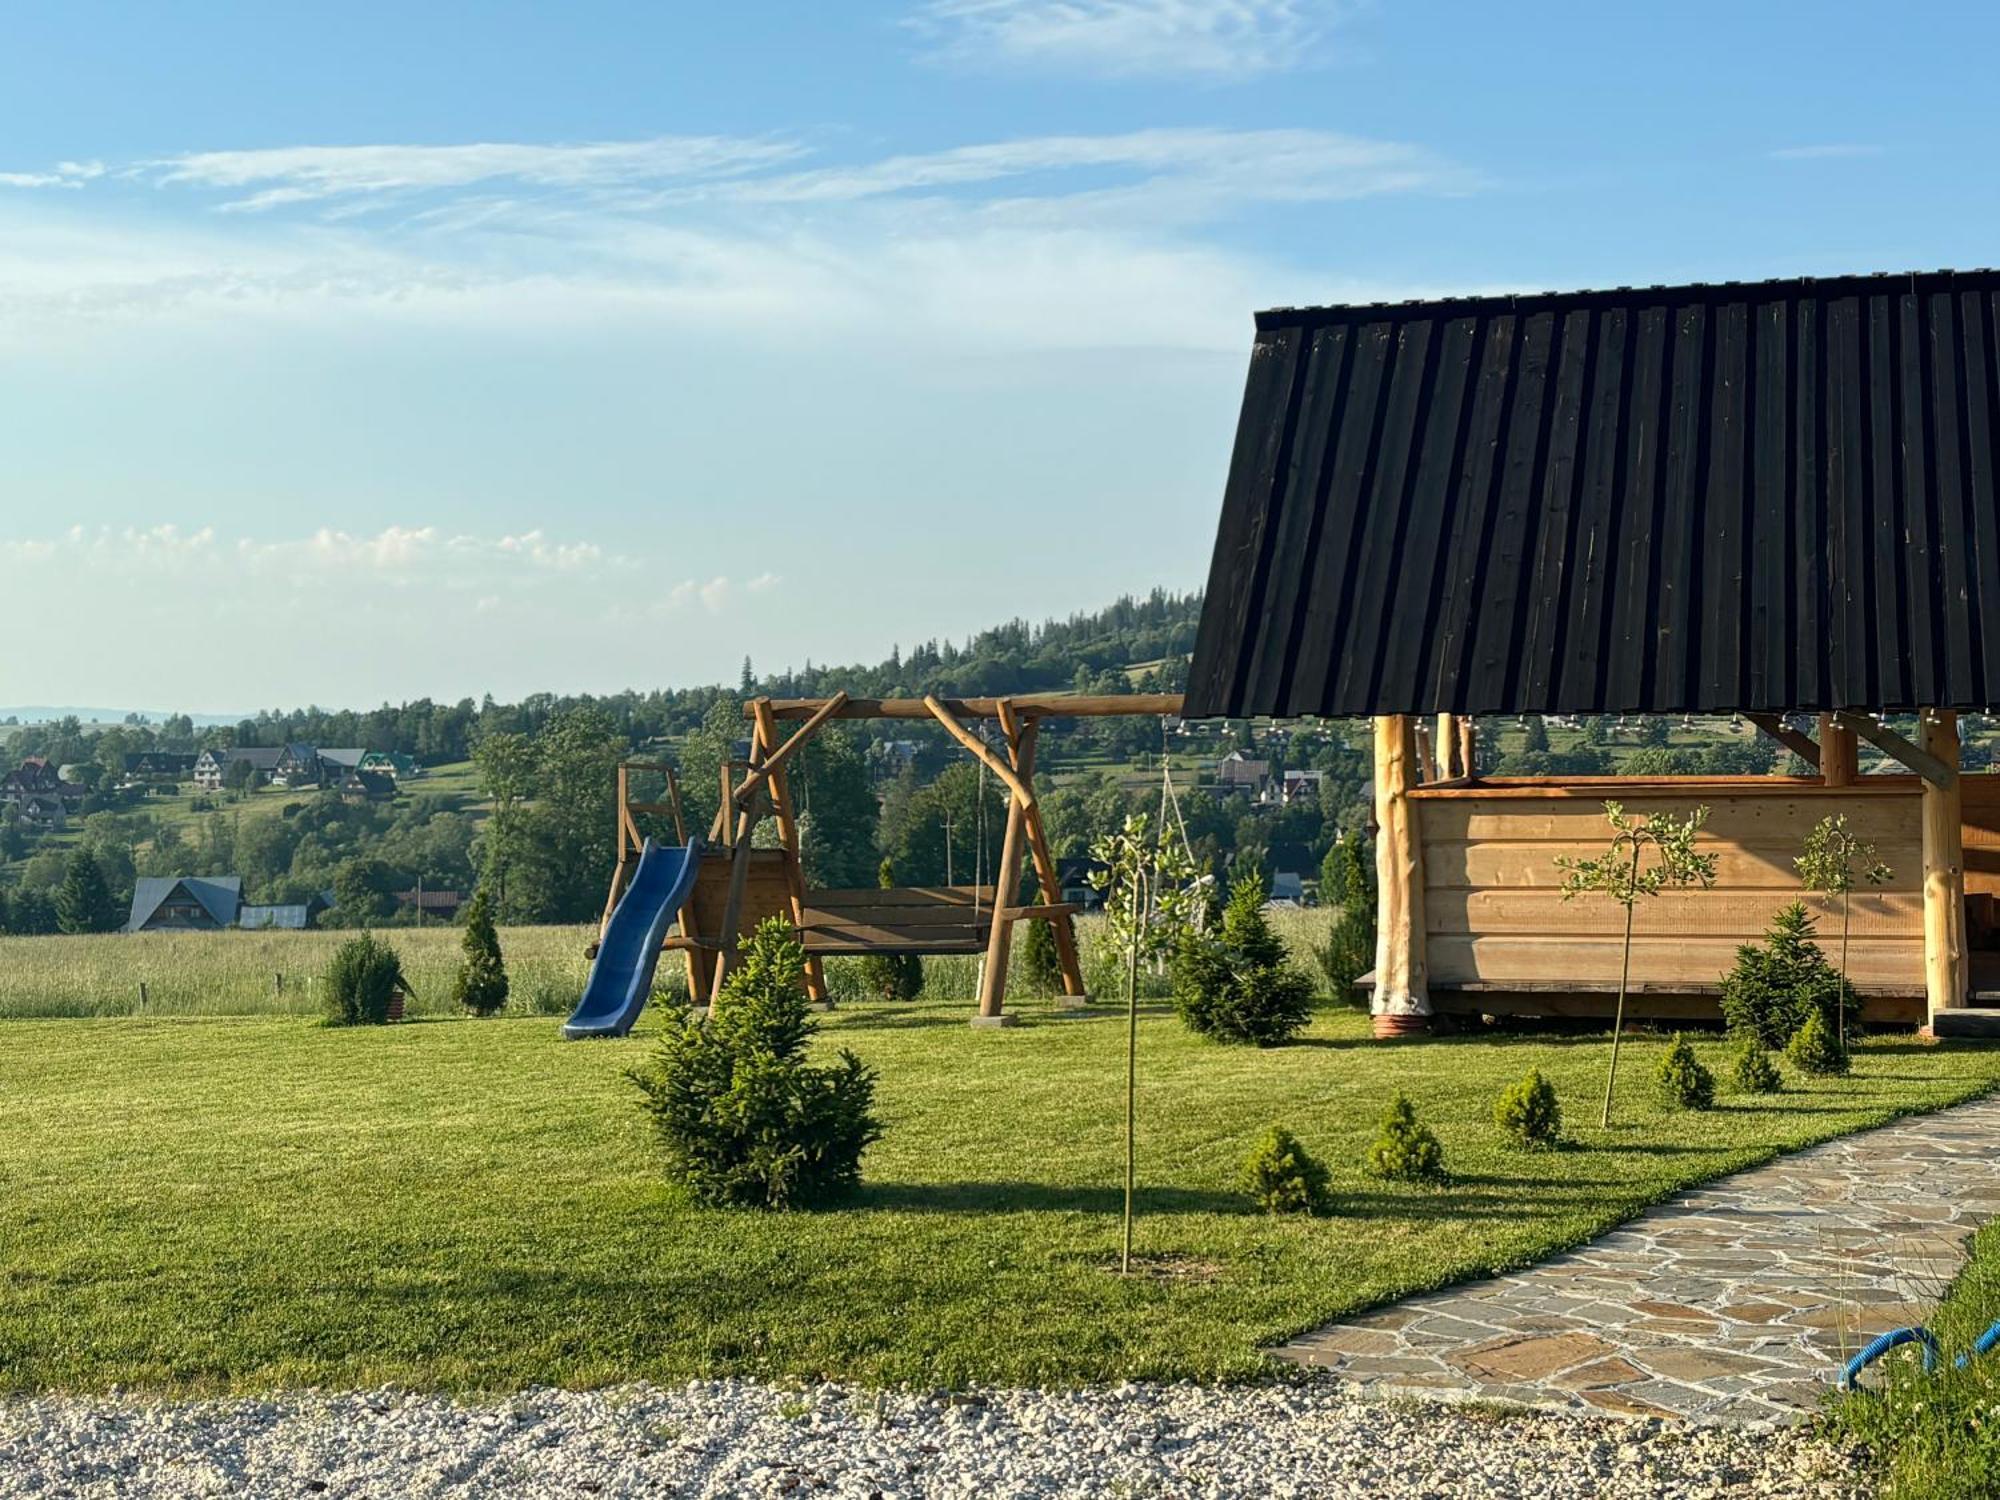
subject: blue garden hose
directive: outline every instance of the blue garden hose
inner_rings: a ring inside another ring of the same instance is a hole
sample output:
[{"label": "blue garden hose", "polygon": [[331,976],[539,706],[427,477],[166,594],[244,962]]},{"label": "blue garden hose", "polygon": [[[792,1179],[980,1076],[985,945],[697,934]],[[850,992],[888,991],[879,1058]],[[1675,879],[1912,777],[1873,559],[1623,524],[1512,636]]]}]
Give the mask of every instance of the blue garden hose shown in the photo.
[{"label": "blue garden hose", "polygon": [[[1896,1347],[1914,1342],[1922,1346],[1922,1367],[1927,1374],[1935,1369],[1939,1353],[1936,1338],[1922,1326],[1912,1326],[1895,1329],[1878,1336],[1851,1359],[1844,1368],[1838,1385],[1842,1391],[1855,1390],[1857,1377],[1869,1365]],[[1975,1352],[1983,1353],[1994,1342],[2000,1342],[2000,1323],[1995,1323],[1975,1346]]]},{"label": "blue garden hose", "polygon": [[1996,1320],[1974,1343],[1969,1353],[1960,1355],[1954,1363],[1954,1368],[1963,1369],[1973,1357],[1983,1355],[1991,1351],[1996,1345],[2000,1345],[2000,1320]]}]

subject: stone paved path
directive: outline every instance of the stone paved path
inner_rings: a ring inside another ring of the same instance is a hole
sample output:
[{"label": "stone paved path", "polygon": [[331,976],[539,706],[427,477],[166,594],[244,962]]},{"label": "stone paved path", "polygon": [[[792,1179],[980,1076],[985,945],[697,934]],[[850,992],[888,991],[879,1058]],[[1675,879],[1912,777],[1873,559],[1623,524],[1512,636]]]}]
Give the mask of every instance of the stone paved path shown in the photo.
[{"label": "stone paved path", "polygon": [[1848,1354],[1881,1330],[1924,1320],[1963,1260],[1966,1239],[2000,1207],[2000,1097],[1847,1137],[1683,1193],[1590,1244],[1521,1272],[1418,1297],[1313,1331],[1274,1351],[1381,1391],[1470,1396],[1730,1425],[1792,1422],[1815,1408]]}]

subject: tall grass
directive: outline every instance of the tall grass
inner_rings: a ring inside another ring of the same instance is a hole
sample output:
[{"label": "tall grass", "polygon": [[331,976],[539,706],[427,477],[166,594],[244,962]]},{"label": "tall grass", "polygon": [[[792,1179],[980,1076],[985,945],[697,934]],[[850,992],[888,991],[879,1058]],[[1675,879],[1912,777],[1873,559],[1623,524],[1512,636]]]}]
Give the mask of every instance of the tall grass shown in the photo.
[{"label": "tall grass", "polygon": [[[334,930],[299,932],[187,932],[0,938],[0,1019],[126,1016],[318,1015],[321,1008],[321,978],[335,950],[351,933]],[[567,1010],[580,994],[589,965],[582,954],[595,929],[580,927],[503,928],[501,941],[512,984],[511,1009]],[[457,928],[387,929],[381,934],[400,954],[411,990],[411,1012],[417,1014],[449,1013],[451,982],[459,961],[461,933]]]},{"label": "tall grass", "polygon": [[[334,950],[351,933],[333,930],[301,932],[173,932],[53,937],[0,937],[0,1019],[129,1016],[318,1015],[321,979]],[[594,926],[503,927],[500,940],[511,983],[509,1010],[561,1015],[574,1006],[588,975],[585,947],[595,936]],[[411,1014],[449,1013],[451,982],[461,956],[459,928],[385,929],[380,935],[399,952],[412,991]],[[973,1004],[983,957],[952,955],[925,959],[924,998]],[[1108,1003],[1121,993],[1116,955],[1108,951],[1099,919],[1085,918],[1078,923],[1081,964],[1089,994]],[[1324,939],[1328,916],[1319,911],[1273,911],[1274,923],[1300,965],[1316,975],[1308,944]],[[857,960],[833,959],[826,966],[829,989],[836,1004],[866,999]],[[660,964],[660,991],[685,992],[682,963],[671,955]],[[1010,975],[1009,1000],[1024,1004],[1036,998],[1017,964]],[[1169,987],[1164,973],[1144,977],[1143,992],[1157,997]]]}]

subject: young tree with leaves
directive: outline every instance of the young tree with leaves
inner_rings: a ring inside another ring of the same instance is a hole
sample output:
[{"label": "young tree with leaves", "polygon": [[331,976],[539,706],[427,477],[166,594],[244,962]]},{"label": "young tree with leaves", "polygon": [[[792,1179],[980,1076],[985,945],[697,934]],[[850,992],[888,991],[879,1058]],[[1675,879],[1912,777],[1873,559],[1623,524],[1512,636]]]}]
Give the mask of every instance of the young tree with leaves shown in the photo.
[{"label": "young tree with leaves", "polygon": [[1565,901],[1584,893],[1606,894],[1624,908],[1623,941],[1612,1045],[1600,1124],[1609,1127],[1628,987],[1634,912],[1639,901],[1658,894],[1662,889],[1714,885],[1716,856],[1695,852],[1695,842],[1709,811],[1705,805],[1682,817],[1661,813],[1639,822],[1627,817],[1620,802],[1606,801],[1603,808],[1613,835],[1604,854],[1584,860],[1560,855],[1555,862],[1563,874],[1561,893]]},{"label": "young tree with leaves", "polygon": [[1127,1041],[1124,1211],[1121,1274],[1130,1274],[1136,1171],[1136,1130],[1137,976],[1141,962],[1172,952],[1195,915],[1200,894],[1194,869],[1184,850],[1156,836],[1146,815],[1127,816],[1120,831],[1100,838],[1090,851],[1103,868],[1091,872],[1091,884],[1105,892],[1106,933],[1113,950],[1124,960],[1128,1029]]},{"label": "young tree with leaves", "polygon": [[1873,843],[1858,838],[1849,827],[1846,814],[1824,816],[1808,835],[1795,865],[1803,882],[1819,895],[1838,900],[1841,922],[1836,1036],[1844,1050],[1848,1033],[1845,1012],[1851,896],[1857,878],[1877,887],[1892,877],[1891,867],[1877,858]]}]

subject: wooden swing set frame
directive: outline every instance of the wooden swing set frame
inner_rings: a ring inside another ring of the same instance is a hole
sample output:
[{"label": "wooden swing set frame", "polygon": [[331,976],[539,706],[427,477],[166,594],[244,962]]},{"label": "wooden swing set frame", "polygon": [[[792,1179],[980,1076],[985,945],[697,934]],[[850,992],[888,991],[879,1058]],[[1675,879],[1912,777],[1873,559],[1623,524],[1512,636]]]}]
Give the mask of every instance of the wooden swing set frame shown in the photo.
[{"label": "wooden swing set frame", "polygon": [[[821,959],[834,954],[984,954],[974,1025],[1010,1025],[1004,1002],[1014,925],[1022,920],[1047,919],[1054,935],[1064,993],[1079,1000],[1085,994],[1073,924],[1077,904],[1065,902],[1034,789],[1034,769],[1041,722],[1049,717],[1160,716],[1180,713],[1180,694],[1084,695],[1044,694],[978,698],[857,699],[838,693],[824,699],[751,699],[743,708],[752,730],[750,760],[726,762],[721,768],[719,808],[702,849],[695,883],[663,950],[684,953],[691,994],[715,999],[737,959],[741,937],[772,915],[790,920],[807,951],[807,992],[816,1003],[828,999]],[[790,785],[791,762],[815,734],[835,719],[934,720],[1009,790],[1009,804],[994,884],[808,890],[804,884],[797,814]],[[603,912],[607,925],[645,843],[634,814],[671,815],[679,841],[688,841],[677,775],[662,763],[631,763],[618,769],[617,863]],[[663,773],[668,801],[631,803],[629,771]],[[1019,904],[1023,855],[1033,862],[1040,900]],[[753,833],[766,815],[776,820],[777,846],[756,848]],[[966,724],[984,719],[998,722],[1004,754]],[[781,724],[798,724],[781,739]]]}]

